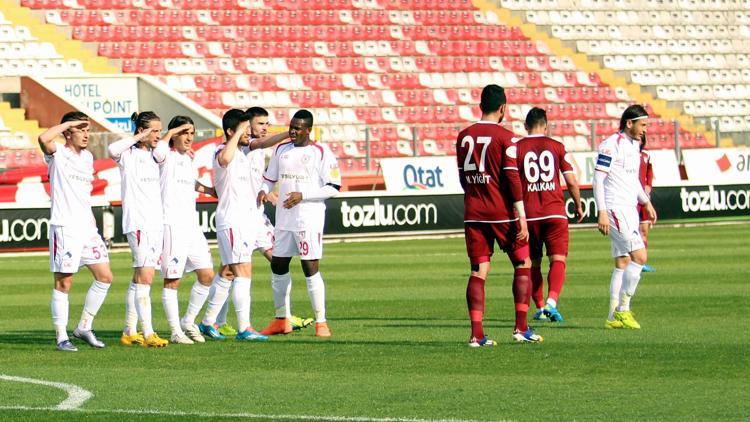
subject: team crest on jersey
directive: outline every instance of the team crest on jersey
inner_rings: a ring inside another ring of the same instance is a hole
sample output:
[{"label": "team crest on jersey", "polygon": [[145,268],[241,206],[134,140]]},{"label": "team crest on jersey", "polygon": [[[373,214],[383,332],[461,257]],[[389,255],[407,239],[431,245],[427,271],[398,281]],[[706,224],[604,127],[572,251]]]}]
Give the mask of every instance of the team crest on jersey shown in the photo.
[{"label": "team crest on jersey", "polygon": [[330,173],[330,178],[334,180],[338,180],[340,177],[340,170],[338,166],[331,166]]}]

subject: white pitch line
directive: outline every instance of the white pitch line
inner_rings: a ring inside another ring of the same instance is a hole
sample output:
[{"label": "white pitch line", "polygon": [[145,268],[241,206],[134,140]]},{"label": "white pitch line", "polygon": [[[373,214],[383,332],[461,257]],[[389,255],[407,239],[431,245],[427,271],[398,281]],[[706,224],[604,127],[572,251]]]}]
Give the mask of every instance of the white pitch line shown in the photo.
[{"label": "white pitch line", "polygon": [[41,411],[68,411],[77,413],[92,414],[113,414],[146,415],[186,417],[196,417],[209,418],[213,417],[226,418],[237,418],[271,420],[293,420],[343,422],[480,422],[475,420],[455,419],[429,419],[394,417],[377,418],[369,417],[329,416],[303,415],[282,415],[247,413],[219,413],[199,412],[154,410],[144,409],[135,410],[125,409],[63,409],[47,407],[13,406],[0,406],[0,410]]},{"label": "white pitch line", "polygon": [[5,381],[18,382],[41,385],[61,389],[65,391],[69,396],[55,407],[45,409],[50,410],[59,410],[63,411],[76,410],[86,401],[94,395],[92,393],[82,388],[75,385],[57,382],[53,382],[42,380],[0,374],[0,380]]}]

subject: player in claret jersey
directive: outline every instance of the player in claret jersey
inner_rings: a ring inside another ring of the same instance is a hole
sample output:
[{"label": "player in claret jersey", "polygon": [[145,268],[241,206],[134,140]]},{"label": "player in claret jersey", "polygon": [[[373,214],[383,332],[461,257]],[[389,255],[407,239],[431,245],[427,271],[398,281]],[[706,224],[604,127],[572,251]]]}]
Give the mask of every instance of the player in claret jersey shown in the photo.
[{"label": "player in claret jersey", "polygon": [[514,267],[513,290],[516,318],[513,339],[520,342],[540,342],[544,339],[527,326],[527,316],[531,291],[529,250],[527,242],[528,234],[520,182],[516,166],[514,134],[499,125],[506,112],[506,97],[502,86],[488,85],[482,90],[480,107],[482,112],[482,120],[459,132],[456,145],[459,175],[464,192],[464,215],[466,247],[471,266],[466,295],[471,323],[470,347],[495,346],[496,342],[488,338],[483,331],[483,317],[485,306],[485,281],[490,269],[490,258],[494,251],[495,242],[507,253]]},{"label": "player in claret jersey", "polygon": [[[651,194],[653,179],[653,170],[649,152],[646,149],[646,135],[644,134],[641,138],[641,161],[639,171],[639,176],[640,182],[643,187],[645,192],[649,195]],[[645,247],[648,248],[648,234],[653,223],[649,218],[647,210],[643,206],[639,204],[638,208],[640,221],[639,228]],[[655,272],[654,268],[648,264],[643,265],[643,272]]]},{"label": "player in claret jersey", "polygon": [[[106,345],[97,339],[92,329],[93,320],[105,299],[113,278],[110,268],[107,250],[97,229],[90,202],[93,177],[93,155],[88,151],[89,117],[82,112],[69,112],[62,117],[61,123],[47,130],[37,138],[47,164],[51,191],[51,210],[49,234],[50,269],[54,274],[54,288],[52,292],[51,308],[53,323],[56,330],[57,350],[74,352],[78,349],[70,342],[67,332],[69,309],[68,295],[74,275],[82,264],[87,266],[95,279],[87,293],[81,318],[73,335],[96,348],[102,348]],[[58,145],[54,140],[60,135],[64,135],[65,145]]]},{"label": "player in claret jersey", "polygon": [[611,276],[610,289],[610,308],[605,328],[617,328],[640,329],[640,325],[635,319],[630,307],[630,302],[640,280],[642,268],[647,260],[647,252],[639,231],[639,218],[636,205],[640,203],[644,206],[650,220],[656,221],[656,213],[647,194],[639,182],[640,152],[640,139],[646,133],[648,114],[642,105],[632,105],[625,110],[620,120],[620,131],[604,140],[600,145],[593,185],[595,198],[598,210],[598,229],[604,235],[609,235],[615,267]]},{"label": "player in claret jersey", "polygon": [[[559,173],[562,173],[576,208],[575,213],[579,223],[582,219],[582,213],[579,188],[564,146],[561,142],[546,136],[547,128],[547,116],[543,109],[534,107],[530,110],[526,117],[525,126],[529,135],[517,142],[517,161],[530,237],[529,241],[531,261],[532,296],[538,309],[533,319],[539,320],[548,319],[554,322],[562,322],[563,318],[557,309],[557,302],[565,280],[566,261],[569,239],[564,195],[559,179]],[[548,298],[544,305],[543,284],[541,266],[543,247],[545,247],[550,261],[550,267],[548,275]]]}]

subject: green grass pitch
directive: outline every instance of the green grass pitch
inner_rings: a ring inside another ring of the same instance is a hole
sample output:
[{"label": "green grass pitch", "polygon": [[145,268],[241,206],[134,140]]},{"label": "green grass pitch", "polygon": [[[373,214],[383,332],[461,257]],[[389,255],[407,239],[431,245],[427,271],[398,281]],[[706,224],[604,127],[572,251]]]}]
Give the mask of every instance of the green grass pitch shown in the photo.
[{"label": "green grass pitch", "polygon": [[[497,255],[487,286],[486,331],[501,344],[496,348],[468,349],[469,323],[464,299],[468,268],[462,238],[360,243],[327,244],[321,267],[327,286],[329,323],[335,337],[328,341],[315,339],[312,328],[260,344],[228,341],[189,346],[172,345],[160,350],[121,347],[118,341],[124,315],[124,290],[130,278],[130,253],[112,254],[115,283],[94,325],[108,348],[95,351],[77,341],[80,352],[70,355],[55,351],[49,306],[52,281],[46,257],[0,258],[0,374],[76,385],[94,394],[76,411],[43,410],[66,399],[66,392],[51,387],[0,380],[0,420],[156,419],[253,417],[257,420],[507,420],[747,420],[750,411],[748,303],[750,288],[750,224],[684,228],[656,227],[650,237],[650,262],[658,272],[644,275],[632,306],[644,328],[640,331],[604,330],[610,271],[609,242],[593,230],[572,231],[568,278],[558,307],[566,318],[564,325],[541,324],[534,327],[546,338],[543,344],[521,345],[510,342],[513,320],[510,266],[505,255]],[[264,327],[272,314],[269,265],[256,254],[253,282],[253,321],[256,328]],[[310,316],[310,306],[298,261],[292,261],[294,314]],[[76,277],[71,296],[70,332],[78,318],[91,277],[85,269]],[[152,291],[154,324],[163,337],[168,335],[158,287]],[[194,277],[189,276],[179,292],[182,312]]]}]

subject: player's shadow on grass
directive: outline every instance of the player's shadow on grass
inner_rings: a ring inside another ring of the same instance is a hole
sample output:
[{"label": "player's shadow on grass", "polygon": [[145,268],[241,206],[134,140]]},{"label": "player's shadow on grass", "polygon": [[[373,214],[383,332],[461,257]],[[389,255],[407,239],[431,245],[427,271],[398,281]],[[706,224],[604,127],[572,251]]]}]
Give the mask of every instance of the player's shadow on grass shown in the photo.
[{"label": "player's shadow on grass", "polygon": [[[51,330],[13,331],[0,333],[0,344],[4,344],[17,345],[21,344],[26,345],[54,345],[55,341],[55,335],[54,330],[50,329]],[[118,341],[122,333],[118,331],[95,330],[97,337],[106,344]],[[69,335],[75,343],[80,341],[76,339],[72,338],[72,331],[69,331]]]}]

